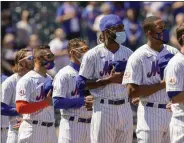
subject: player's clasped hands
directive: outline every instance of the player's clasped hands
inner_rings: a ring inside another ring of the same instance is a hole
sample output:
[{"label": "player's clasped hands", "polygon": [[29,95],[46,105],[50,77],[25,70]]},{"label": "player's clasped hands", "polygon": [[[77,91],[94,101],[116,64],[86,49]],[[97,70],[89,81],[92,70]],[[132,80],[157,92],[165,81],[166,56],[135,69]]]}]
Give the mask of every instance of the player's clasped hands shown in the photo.
[{"label": "player's clasped hands", "polygon": [[91,111],[92,109],[93,104],[94,100],[94,97],[91,95],[87,96],[85,98],[85,107],[87,111]]},{"label": "player's clasped hands", "polygon": [[107,77],[110,82],[113,83],[119,83],[120,79],[120,77],[121,79],[123,74],[119,72],[116,72],[115,70],[115,66],[113,66],[113,67],[109,76],[110,77]]},{"label": "player's clasped hands", "polygon": [[170,112],[172,112],[171,108],[172,102],[170,102],[166,105],[166,109]]},{"label": "player's clasped hands", "polygon": [[22,122],[23,122],[23,118],[16,118],[17,124],[16,123],[13,127],[13,129],[18,130]]},{"label": "player's clasped hands", "polygon": [[131,101],[132,104],[137,105],[138,105],[138,104],[140,100],[139,98],[132,98]]}]

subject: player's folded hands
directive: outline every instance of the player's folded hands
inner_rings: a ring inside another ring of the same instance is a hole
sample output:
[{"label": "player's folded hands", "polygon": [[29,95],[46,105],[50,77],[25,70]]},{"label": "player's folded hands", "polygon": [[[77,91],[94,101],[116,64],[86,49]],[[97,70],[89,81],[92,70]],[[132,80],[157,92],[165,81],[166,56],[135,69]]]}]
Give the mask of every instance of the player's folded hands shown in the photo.
[{"label": "player's folded hands", "polygon": [[140,100],[139,98],[132,98],[131,101],[132,104],[137,105],[138,105],[138,104]]},{"label": "player's folded hands", "polygon": [[172,103],[170,102],[166,105],[166,109],[170,112],[172,112],[171,107]]},{"label": "player's folded hands", "polygon": [[91,95],[89,95],[85,97],[85,109],[86,107],[87,111],[91,111],[92,109],[93,104],[94,100],[94,97]]},{"label": "player's folded hands", "polygon": [[13,127],[14,130],[18,130],[19,129],[22,122],[23,122],[23,118],[16,118],[17,124],[16,123]]}]

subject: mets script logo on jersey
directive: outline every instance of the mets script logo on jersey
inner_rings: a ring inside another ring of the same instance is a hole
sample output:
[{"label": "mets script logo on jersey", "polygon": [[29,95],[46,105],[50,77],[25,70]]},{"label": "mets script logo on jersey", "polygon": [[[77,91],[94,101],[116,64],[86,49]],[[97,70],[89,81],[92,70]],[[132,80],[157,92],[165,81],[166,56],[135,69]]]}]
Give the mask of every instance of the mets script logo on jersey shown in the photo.
[{"label": "mets script logo on jersey", "polygon": [[153,61],[152,63],[152,67],[150,72],[147,73],[147,77],[150,78],[151,76],[155,76],[157,74],[155,73],[160,74],[160,70],[158,64],[158,59],[157,61]]},{"label": "mets script logo on jersey", "polygon": [[36,100],[45,99],[47,95],[45,95],[43,90],[43,86],[41,86],[41,88],[40,95],[36,97]]},{"label": "mets script logo on jersey", "polygon": [[111,71],[109,69],[109,62],[112,62],[110,61],[105,61],[104,67],[102,72],[101,70],[100,72],[100,76],[101,76],[105,75],[110,74]]}]

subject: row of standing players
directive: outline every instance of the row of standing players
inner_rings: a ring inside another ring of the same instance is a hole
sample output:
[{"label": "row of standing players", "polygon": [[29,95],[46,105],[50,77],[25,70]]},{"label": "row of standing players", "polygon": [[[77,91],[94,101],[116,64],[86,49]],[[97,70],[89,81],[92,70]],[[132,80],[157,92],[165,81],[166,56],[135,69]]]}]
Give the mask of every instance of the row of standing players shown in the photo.
[{"label": "row of standing players", "polygon": [[[54,68],[54,56],[49,49],[49,46],[38,46],[33,52],[23,49],[16,54],[14,74],[5,80],[2,84],[2,98],[1,103],[2,119],[1,133],[2,143],[38,143],[42,142],[47,143],[85,143],[89,142],[94,143],[132,143],[133,131],[133,120],[130,102],[138,101],[139,103],[137,114],[138,118],[136,133],[138,143],[184,143],[183,115],[183,110],[184,72],[184,51],[183,47],[184,37],[184,24],[177,29],[178,39],[181,46],[181,52],[174,48],[166,44],[168,41],[168,34],[164,27],[163,21],[158,17],[152,16],[145,19],[143,26],[148,42],[133,53],[131,50],[121,44],[126,40],[126,37],[121,19],[115,15],[107,15],[100,21],[100,29],[102,33],[100,37],[101,44],[88,51],[88,48],[84,40],[76,38],[69,41],[68,45],[68,49],[71,61],[69,65],[61,69],[57,74],[52,83],[52,78],[47,74],[47,70]],[[61,110],[61,118],[59,130],[59,139],[57,139],[54,123],[55,119],[54,114],[54,108]],[[89,89],[91,96],[85,96],[85,89]],[[10,120],[8,135],[6,140],[7,129],[7,125]],[[165,109],[170,108],[171,105],[172,113]],[[21,114],[24,120],[19,120]],[[6,116],[10,116],[8,121]],[[93,105],[92,111],[90,111]]]}]

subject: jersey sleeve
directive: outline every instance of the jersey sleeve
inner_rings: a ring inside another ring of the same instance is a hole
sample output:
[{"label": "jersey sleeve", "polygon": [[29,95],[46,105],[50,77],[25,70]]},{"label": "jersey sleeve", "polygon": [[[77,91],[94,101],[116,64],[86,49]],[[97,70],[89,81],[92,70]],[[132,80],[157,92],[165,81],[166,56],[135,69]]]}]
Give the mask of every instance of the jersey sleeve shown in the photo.
[{"label": "jersey sleeve", "polygon": [[127,64],[123,78],[122,84],[134,83],[135,84],[140,85],[142,84],[143,72],[141,61],[140,59],[134,58],[132,55],[128,60]]},{"label": "jersey sleeve", "polygon": [[20,79],[17,84],[16,89],[16,101],[25,101],[30,102],[31,94],[31,83],[27,80]]},{"label": "jersey sleeve", "polygon": [[56,12],[56,17],[62,16],[64,13],[63,14],[64,9],[63,11],[63,6],[62,6],[58,8]]},{"label": "jersey sleeve", "polygon": [[167,93],[169,91],[184,91],[184,75],[182,71],[182,69],[180,69],[180,67],[176,65],[173,65],[169,64],[167,68],[165,73],[166,73],[165,77],[166,85],[166,89]]},{"label": "jersey sleeve", "polygon": [[68,88],[69,88],[68,82],[66,77],[65,76],[67,75],[64,75],[60,76],[60,77],[56,75],[55,79],[54,77],[53,86],[53,97],[66,97]]},{"label": "jersey sleeve", "polygon": [[15,86],[14,88],[11,82],[8,81],[10,80],[7,80],[3,82],[2,85],[2,94],[1,98],[3,99],[1,99],[3,103],[6,103],[7,105],[11,105],[10,104],[14,91]]},{"label": "jersey sleeve", "polygon": [[87,53],[84,55],[84,59],[83,57],[82,62],[80,68],[79,75],[80,75],[88,79],[91,79],[94,73],[95,65],[95,60],[94,56],[90,55],[92,53]]}]

